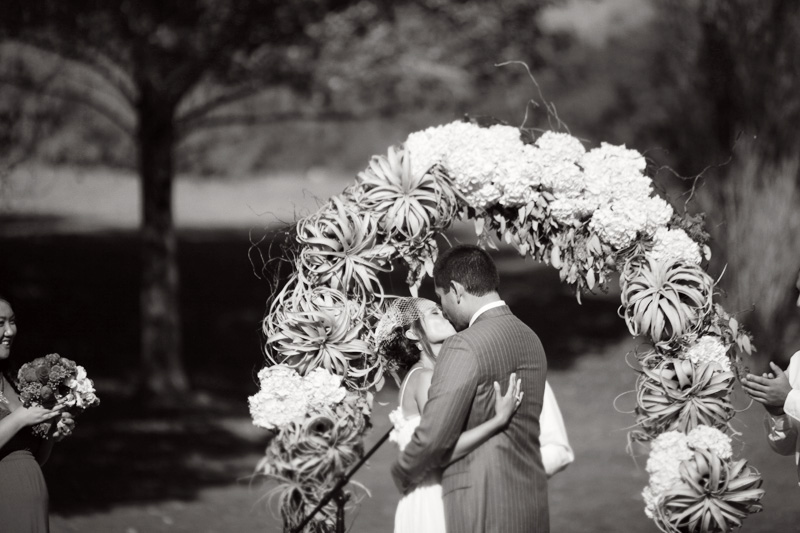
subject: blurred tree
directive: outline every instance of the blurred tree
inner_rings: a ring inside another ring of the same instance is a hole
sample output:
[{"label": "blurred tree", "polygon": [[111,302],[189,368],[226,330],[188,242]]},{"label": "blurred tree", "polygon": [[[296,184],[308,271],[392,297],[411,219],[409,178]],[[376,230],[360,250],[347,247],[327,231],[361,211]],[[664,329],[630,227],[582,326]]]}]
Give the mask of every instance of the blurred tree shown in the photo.
[{"label": "blurred tree", "polygon": [[47,89],[46,95],[92,108],[135,141],[142,194],[142,249],[143,273],[141,292],[142,388],[161,400],[180,396],[190,388],[181,360],[181,332],[178,302],[179,278],[176,259],[176,238],[172,212],[172,193],[174,149],[178,139],[227,104],[247,97],[270,85],[285,85],[299,92],[308,88],[314,59],[320,44],[307,36],[306,28],[333,10],[344,8],[352,1],[305,0],[290,3],[254,0],[203,0],[165,3],[157,0],[80,0],[69,3],[45,0],[4,1],[0,21],[4,43],[19,48],[18,62],[12,68],[4,68],[1,81],[24,91],[42,90],[41,60],[63,64],[57,84]]},{"label": "blurred tree", "polygon": [[58,114],[53,112],[53,102],[40,99],[49,81],[46,78],[40,86],[39,94],[30,94],[11,87],[4,87],[0,88],[0,142],[0,192],[6,183],[6,180],[17,166],[35,157],[38,139],[52,131],[58,125],[53,123]]},{"label": "blurred tree", "polygon": [[797,342],[799,327],[794,302],[794,282],[800,263],[797,251],[800,206],[798,158],[800,143],[800,2],[789,0],[655,0],[658,12],[650,29],[648,64],[650,75],[641,77],[651,86],[638,92],[640,112],[651,117],[642,123],[644,132],[659,137],[671,152],[671,160],[682,175],[695,175],[707,166],[721,164],[703,184],[701,197],[722,252],[717,259],[720,271],[725,263],[731,268],[723,280],[741,310],[756,308],[746,321],[758,336],[758,343],[769,356]]},{"label": "blurred tree", "polygon": [[[647,64],[638,70],[639,79],[627,79],[618,89],[629,97],[640,115],[648,115],[641,123],[643,134],[657,138],[671,152],[680,172],[689,175],[710,164],[728,159],[740,133],[757,138],[765,157],[776,161],[797,153],[800,143],[800,44],[800,3],[790,0],[652,0],[658,12],[639,38],[639,53]],[[637,53],[628,47],[627,54]]]},{"label": "blurred tree", "polygon": [[57,83],[43,91],[48,97],[91,109],[134,142],[142,195],[142,249],[143,271],[141,293],[142,389],[159,398],[179,397],[190,388],[181,360],[181,333],[178,300],[179,281],[172,202],[177,147],[198,131],[235,124],[269,124],[300,119],[336,119],[395,113],[412,107],[449,106],[475,97],[489,83],[495,62],[513,58],[537,63],[538,13],[556,0],[428,0],[404,3],[381,0],[300,0],[289,2],[254,0],[196,0],[177,2],[153,0],[6,0],[0,7],[0,41],[5,59],[0,70],[0,84],[22,91],[42,93],[43,79],[55,71]]},{"label": "blurred tree", "polygon": [[497,86],[507,88],[508,79],[527,79],[524,69],[500,70],[495,65],[510,60],[525,61],[533,70],[543,64],[543,50],[553,38],[542,30],[538,17],[547,8],[563,2],[556,0],[502,0],[490,2],[483,0],[423,0],[394,5],[392,17],[376,22],[373,10],[380,8],[363,2],[331,17],[313,29],[314,36],[327,43],[320,56],[318,77],[326,88],[325,97],[332,108],[363,114],[393,115],[410,109],[455,110],[467,105],[472,109]]}]

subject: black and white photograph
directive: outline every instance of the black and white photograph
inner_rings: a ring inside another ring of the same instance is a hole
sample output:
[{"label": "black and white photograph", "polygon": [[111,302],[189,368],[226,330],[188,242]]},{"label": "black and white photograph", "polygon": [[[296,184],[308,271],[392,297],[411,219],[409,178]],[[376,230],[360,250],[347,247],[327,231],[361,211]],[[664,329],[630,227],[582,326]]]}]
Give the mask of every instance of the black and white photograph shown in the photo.
[{"label": "black and white photograph", "polygon": [[1,0],[0,5],[0,533],[769,533],[798,531],[800,521],[800,2],[788,0]]}]

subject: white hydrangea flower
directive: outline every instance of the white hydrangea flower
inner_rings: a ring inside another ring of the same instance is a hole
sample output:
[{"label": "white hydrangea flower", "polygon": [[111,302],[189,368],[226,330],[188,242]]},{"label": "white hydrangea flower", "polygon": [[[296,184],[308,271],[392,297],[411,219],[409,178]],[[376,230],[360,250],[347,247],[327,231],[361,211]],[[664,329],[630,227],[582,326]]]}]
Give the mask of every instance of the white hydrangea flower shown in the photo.
[{"label": "white hydrangea flower", "polygon": [[557,193],[573,197],[579,196],[583,189],[583,176],[577,163],[585,152],[581,142],[568,134],[552,132],[543,133],[534,146],[523,144],[518,127],[499,125],[483,128],[472,123],[455,122],[410,134],[404,145],[411,158],[412,172],[423,172],[435,164],[441,164],[470,204],[475,207],[485,208],[498,203],[507,206],[521,206],[535,199],[537,186],[544,185]]},{"label": "white hydrangea flower", "polygon": [[622,146],[618,146],[602,143],[600,147],[593,149],[586,153],[580,161],[580,165],[583,169],[586,188],[584,195],[597,208],[625,199],[632,201],[646,201],[652,195],[652,181],[644,173],[646,163],[643,156],[635,150],[630,150]]},{"label": "white hydrangea flower", "polygon": [[504,186],[502,195],[499,199],[499,204],[509,207],[517,207],[535,202],[540,194],[534,187],[520,180],[517,182]]},{"label": "white hydrangea flower", "polygon": [[566,133],[550,131],[545,131],[535,142],[535,146],[539,148],[549,159],[575,163],[579,162],[586,152],[585,148],[578,139]]},{"label": "white hydrangea flower", "polygon": [[687,443],[697,448],[702,448],[710,451],[722,459],[730,459],[733,453],[732,448],[732,442],[730,437],[718,429],[711,426],[703,425],[699,425],[688,433],[687,438]]},{"label": "white hydrangea flower", "polygon": [[681,461],[690,459],[693,453],[686,444],[686,435],[678,431],[669,431],[661,434],[652,442],[651,451],[646,466],[646,471],[650,474],[649,483],[642,494],[645,500],[645,514],[651,518],[658,504],[658,500],[663,492],[674,486],[680,479],[679,465]]},{"label": "white hydrangea flower", "polygon": [[656,495],[654,495],[652,489],[647,485],[642,492],[642,496],[646,505],[644,510],[646,515],[649,519],[654,519],[654,511],[658,504]]},{"label": "white hydrangea flower", "polygon": [[556,197],[575,198],[583,196],[586,188],[586,182],[584,174],[576,164],[571,162],[558,161],[551,164],[545,164],[544,167],[542,181],[543,185],[551,190]]},{"label": "white hydrangea flower", "polygon": [[541,161],[531,158],[531,146],[520,143],[515,148],[512,155],[505,159],[500,161],[498,165],[500,170],[495,177],[495,183],[502,191],[502,195],[499,199],[500,204],[511,207],[516,207],[535,201],[539,194],[537,188],[542,183],[543,169]]},{"label": "white hydrangea flower", "polygon": [[471,123],[455,122],[413,133],[407,139],[405,145],[411,156],[412,172],[423,172],[434,164],[440,163],[470,204],[479,208],[485,208],[498,202],[502,196],[504,183],[517,185],[522,179],[528,186],[534,186],[535,169],[526,169],[523,145],[518,128],[499,125],[483,128]]},{"label": "white hydrangea flower", "polygon": [[410,162],[413,174],[418,175],[426,171],[436,164],[443,162],[452,138],[464,132],[455,131],[459,123],[455,123],[433,127],[410,134],[404,144],[405,149],[410,155]]},{"label": "white hydrangea flower", "polygon": [[346,394],[345,388],[341,386],[341,377],[331,373],[330,371],[319,366],[303,378],[303,386],[307,400],[309,409],[315,410],[319,410],[340,402],[345,398]]},{"label": "white hydrangea flower", "polygon": [[553,191],[555,196],[574,198],[580,196],[585,188],[585,178],[578,163],[585,153],[585,149],[578,139],[565,133],[547,131],[537,139],[535,145],[538,149],[537,155],[542,167],[542,174],[541,181],[544,186]]},{"label": "white hydrangea flower", "polygon": [[642,175],[646,167],[646,162],[643,156],[636,150],[628,149],[623,145],[618,146],[605,143],[601,143],[600,147],[594,148],[583,155],[580,162],[586,173],[603,180],[610,180],[615,179],[619,176],[629,176]]},{"label": "white hydrangea flower", "polygon": [[672,207],[664,200],[658,197],[635,198],[623,196],[609,203],[600,206],[593,214],[590,226],[597,233],[600,238],[617,249],[623,249],[633,243],[639,233],[650,236],[660,227],[666,225],[672,215]]},{"label": "white hydrangea flower", "polygon": [[523,144],[518,127],[499,125],[484,128],[467,122],[454,122],[410,134],[404,145],[410,155],[413,173],[423,172],[435,164],[441,164],[470,205],[484,209],[496,204],[514,207],[535,201],[538,187],[543,186],[553,193],[555,200],[552,210],[557,221],[567,224],[603,209],[594,223],[605,240],[618,248],[623,248],[633,242],[639,233],[650,235],[668,222],[672,214],[672,207],[660,198],[652,198],[652,181],[643,174],[646,164],[642,155],[633,150],[606,144],[587,153],[580,141],[569,134],[549,131],[542,134],[533,145]]},{"label": "white hydrangea flower", "polygon": [[551,215],[557,222],[568,225],[573,223],[577,219],[577,215],[579,212],[579,206],[576,200],[565,198],[557,198],[550,202],[549,205]]},{"label": "white hydrangea flower", "polygon": [[258,374],[260,385],[260,391],[247,399],[254,425],[267,429],[275,429],[297,419],[304,417],[308,410],[308,402],[302,378],[296,371],[284,365],[277,365],[263,368]]},{"label": "white hydrangea flower", "polygon": [[648,221],[648,215],[641,202],[630,199],[624,198],[616,202],[602,206],[594,212],[590,222],[590,226],[602,240],[616,249],[623,249],[634,242],[638,233],[646,228]]},{"label": "white hydrangea flower", "polygon": [[641,207],[647,214],[647,222],[642,232],[651,238],[659,228],[666,226],[671,219],[674,211],[671,205],[665,199],[658,197],[651,197],[639,201],[643,202]]},{"label": "white hydrangea flower", "polygon": [[675,482],[680,479],[679,468],[680,461],[687,460],[693,456],[693,452],[687,446],[685,433],[677,431],[670,431],[660,434],[653,442],[650,455],[647,462],[646,469],[650,476],[650,488],[657,495],[673,486]]},{"label": "white hydrangea flower", "polygon": [[647,255],[660,262],[665,262],[674,261],[686,263],[699,264],[702,260],[700,246],[691,239],[687,233],[681,229],[669,229],[665,227],[660,227],[655,231],[653,248]]},{"label": "white hydrangea flower", "polygon": [[712,335],[705,335],[700,338],[682,354],[682,358],[690,360],[694,365],[713,362],[719,364],[723,371],[731,371],[731,363],[727,353],[727,347],[724,345],[719,337]]},{"label": "white hydrangea flower", "polygon": [[462,192],[469,205],[481,209],[485,209],[496,204],[501,196],[500,190],[492,184],[488,184],[480,188]]}]

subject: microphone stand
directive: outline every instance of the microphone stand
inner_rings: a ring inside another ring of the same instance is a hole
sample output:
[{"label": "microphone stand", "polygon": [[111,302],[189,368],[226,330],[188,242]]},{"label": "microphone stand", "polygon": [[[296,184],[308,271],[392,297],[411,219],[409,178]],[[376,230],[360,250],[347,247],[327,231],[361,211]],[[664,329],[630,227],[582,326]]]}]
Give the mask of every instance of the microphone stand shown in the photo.
[{"label": "microphone stand", "polygon": [[336,521],[336,533],[345,533],[345,505],[351,496],[343,491],[344,486],[348,483],[353,474],[361,467],[388,438],[392,430],[391,427],[372,447],[349,472],[344,475],[340,476],[336,484],[322,499],[312,511],[304,519],[298,526],[291,530],[291,533],[300,533],[308,524],[315,515],[326,505],[335,498],[337,506]]}]

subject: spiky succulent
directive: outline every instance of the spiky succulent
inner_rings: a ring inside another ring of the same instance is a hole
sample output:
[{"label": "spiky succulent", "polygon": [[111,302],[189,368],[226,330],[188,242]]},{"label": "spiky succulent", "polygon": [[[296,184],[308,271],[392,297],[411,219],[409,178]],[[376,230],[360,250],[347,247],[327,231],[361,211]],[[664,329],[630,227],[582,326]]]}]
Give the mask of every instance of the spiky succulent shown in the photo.
[{"label": "spiky succulent", "polygon": [[620,308],[620,314],[625,320],[629,330],[633,336],[647,335],[656,346],[667,346],[676,341],[680,336],[698,326],[707,313],[711,311],[714,284],[713,280],[699,265],[670,261],[662,262],[649,258],[638,257],[629,260],[620,278],[622,304]]},{"label": "spiky succulent", "polygon": [[358,200],[360,204],[377,214],[382,230],[393,239],[399,241],[417,241],[429,238],[432,231],[441,231],[447,227],[455,217],[458,206],[456,194],[445,174],[435,167],[421,173],[413,174],[409,154],[401,148],[390,147],[386,155],[373,156],[367,169],[358,174],[358,178],[362,191]]},{"label": "spiky succulent", "polygon": [[378,272],[391,270],[388,263],[395,248],[382,241],[378,233],[377,220],[368,212],[359,212],[344,203],[341,199],[334,197],[328,205],[319,212],[297,223],[297,240],[302,246],[297,263],[297,272],[310,286],[328,286],[358,298],[371,299],[374,293],[381,293],[381,284],[377,277]]},{"label": "spiky succulent", "polygon": [[760,488],[762,481],[761,475],[744,460],[732,462],[719,457],[710,451],[699,448],[694,451],[694,458],[682,462],[679,468],[682,481],[678,486],[665,492],[659,504],[655,521],[661,531],[667,533],[726,533],[742,526],[743,521],[748,515],[763,510],[760,501],[764,494],[764,490]]}]

